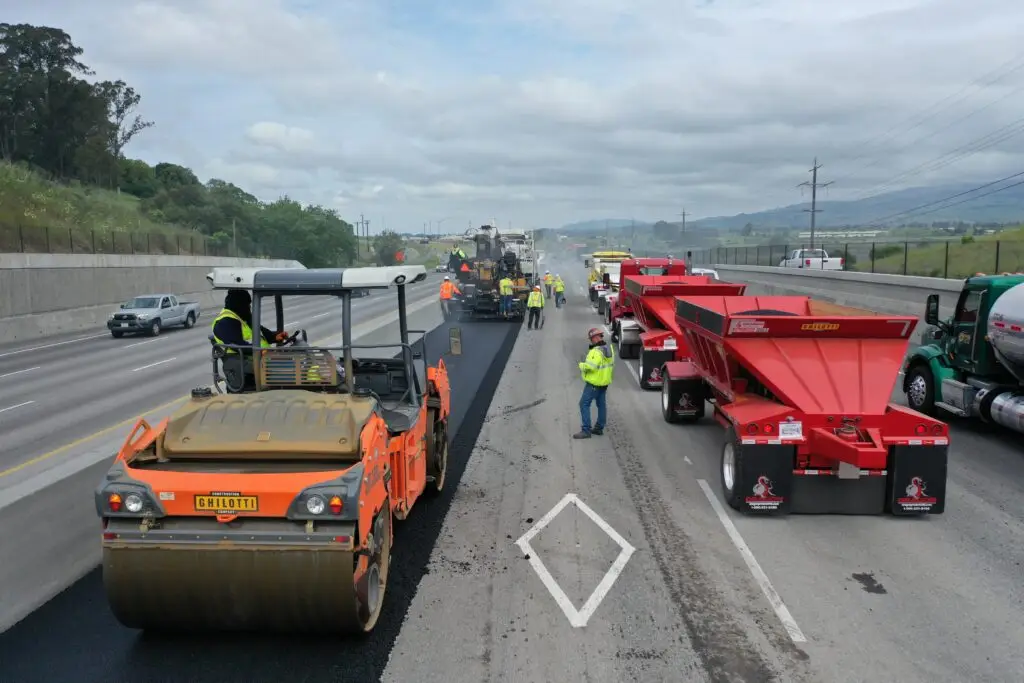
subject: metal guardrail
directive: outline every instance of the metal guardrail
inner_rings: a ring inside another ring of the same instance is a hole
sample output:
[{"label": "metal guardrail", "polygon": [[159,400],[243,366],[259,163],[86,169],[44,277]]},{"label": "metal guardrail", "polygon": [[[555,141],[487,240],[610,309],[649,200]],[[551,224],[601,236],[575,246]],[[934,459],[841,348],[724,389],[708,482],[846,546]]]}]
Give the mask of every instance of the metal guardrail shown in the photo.
[{"label": "metal guardrail", "polygon": [[[858,272],[922,276],[959,279],[978,273],[1024,272],[1024,240],[969,241],[919,240],[920,241],[823,243],[815,244],[814,249],[824,249],[831,258],[843,258],[843,270]],[[703,250],[693,250],[691,261],[696,265],[713,264],[731,265],[778,266],[788,253],[795,249],[812,249],[808,244],[795,243],[782,245],[760,245],[729,247],[719,247]]]},{"label": "metal guardrail", "polygon": [[184,255],[226,257],[289,258],[284,249],[268,249],[258,246],[247,249],[235,249],[231,243],[221,243],[199,233],[158,233],[103,229],[75,228],[37,228],[4,226],[0,224],[0,253],[107,254],[130,255]]}]

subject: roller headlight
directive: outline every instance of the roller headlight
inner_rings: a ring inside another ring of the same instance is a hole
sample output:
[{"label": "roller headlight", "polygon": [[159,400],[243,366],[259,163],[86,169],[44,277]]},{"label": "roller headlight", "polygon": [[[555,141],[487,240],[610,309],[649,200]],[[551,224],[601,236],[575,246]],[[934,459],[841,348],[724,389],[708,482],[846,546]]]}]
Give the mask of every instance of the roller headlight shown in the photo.
[{"label": "roller headlight", "polygon": [[144,503],[142,498],[138,495],[133,493],[127,495],[124,500],[124,507],[127,512],[134,513],[140,512],[143,508]]},{"label": "roller headlight", "polygon": [[309,513],[314,515],[318,515],[323,513],[326,507],[326,503],[322,497],[318,495],[311,495],[306,501],[306,508]]}]

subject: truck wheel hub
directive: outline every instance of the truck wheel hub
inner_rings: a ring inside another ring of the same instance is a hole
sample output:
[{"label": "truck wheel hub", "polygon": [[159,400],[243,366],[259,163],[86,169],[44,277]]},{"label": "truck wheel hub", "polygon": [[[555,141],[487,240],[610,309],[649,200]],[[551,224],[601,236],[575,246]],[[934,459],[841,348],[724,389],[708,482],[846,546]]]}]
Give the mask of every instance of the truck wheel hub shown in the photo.
[{"label": "truck wheel hub", "polygon": [[731,442],[724,446],[722,462],[722,471],[723,479],[726,489],[733,492],[735,484],[735,455],[734,446]]},{"label": "truck wheel hub", "polygon": [[908,391],[908,395],[915,406],[923,405],[925,397],[927,386],[925,378],[919,375],[911,381]]}]

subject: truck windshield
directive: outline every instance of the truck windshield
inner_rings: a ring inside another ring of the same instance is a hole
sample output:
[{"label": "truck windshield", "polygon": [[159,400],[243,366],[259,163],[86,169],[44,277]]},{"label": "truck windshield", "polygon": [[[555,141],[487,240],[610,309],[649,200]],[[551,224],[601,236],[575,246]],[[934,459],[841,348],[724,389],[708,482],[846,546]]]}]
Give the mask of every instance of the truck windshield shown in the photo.
[{"label": "truck windshield", "polygon": [[802,254],[802,258],[819,259],[826,258],[825,252],[822,250],[803,250]]},{"label": "truck windshield", "polygon": [[158,308],[160,305],[160,299],[157,297],[137,297],[129,302],[127,308],[136,309],[141,309]]}]

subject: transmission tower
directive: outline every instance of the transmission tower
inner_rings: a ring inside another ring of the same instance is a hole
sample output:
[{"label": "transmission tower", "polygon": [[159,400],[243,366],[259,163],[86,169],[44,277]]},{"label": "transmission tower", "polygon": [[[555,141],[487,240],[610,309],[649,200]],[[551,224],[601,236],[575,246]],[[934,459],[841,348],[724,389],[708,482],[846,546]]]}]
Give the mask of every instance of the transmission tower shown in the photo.
[{"label": "transmission tower", "polygon": [[812,173],[812,181],[800,183],[797,187],[802,187],[807,186],[811,188],[812,195],[811,208],[802,210],[810,213],[810,249],[814,249],[814,242],[816,222],[816,213],[823,211],[817,208],[816,203],[817,189],[820,187],[827,187],[833,184],[834,180],[826,183],[820,183],[817,181],[818,175],[818,170],[822,167],[815,157],[813,168],[808,171]]}]

